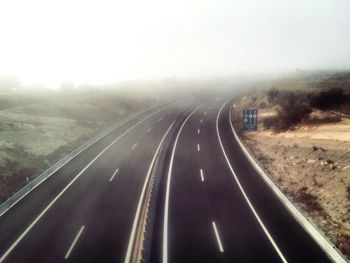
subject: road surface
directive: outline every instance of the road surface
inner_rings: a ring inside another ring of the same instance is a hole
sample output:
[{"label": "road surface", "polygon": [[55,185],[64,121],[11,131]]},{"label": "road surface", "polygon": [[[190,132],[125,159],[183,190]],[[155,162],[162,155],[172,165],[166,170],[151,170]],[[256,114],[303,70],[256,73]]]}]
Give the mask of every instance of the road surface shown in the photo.
[{"label": "road surface", "polygon": [[127,262],[127,252],[142,190],[151,164],[162,141],[167,141],[167,146],[162,149],[164,156],[159,175],[159,191],[156,202],[156,215],[152,221],[153,229],[150,253],[146,259],[151,262],[331,262],[327,256],[295,220],[259,176],[244,155],[234,138],[228,121],[230,102],[225,103],[227,97],[199,96],[189,97],[142,115],[127,123],[88,148],[69,162],[0,217],[0,262]]}]

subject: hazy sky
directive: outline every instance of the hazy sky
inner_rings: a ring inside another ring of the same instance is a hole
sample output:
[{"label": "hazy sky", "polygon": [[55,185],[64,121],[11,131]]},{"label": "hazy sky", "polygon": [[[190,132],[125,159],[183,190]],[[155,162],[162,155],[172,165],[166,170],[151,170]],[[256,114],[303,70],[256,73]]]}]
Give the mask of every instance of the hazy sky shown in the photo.
[{"label": "hazy sky", "polygon": [[336,67],[341,68],[350,68],[350,0],[234,0],[192,1],[188,0],[164,1],[145,0],[141,1],[67,0],[0,0],[0,75],[15,75],[26,84],[37,82],[55,85],[68,79],[77,83],[88,82],[92,83],[109,82],[117,80],[146,78],[218,76],[244,72],[267,72],[271,71]]}]

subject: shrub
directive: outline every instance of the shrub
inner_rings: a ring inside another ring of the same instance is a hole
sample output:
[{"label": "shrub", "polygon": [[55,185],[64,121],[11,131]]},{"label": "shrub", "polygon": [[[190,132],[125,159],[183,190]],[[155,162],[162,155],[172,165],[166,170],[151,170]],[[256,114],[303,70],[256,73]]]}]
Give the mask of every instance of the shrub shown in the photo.
[{"label": "shrub", "polygon": [[259,104],[259,108],[262,109],[266,108],[267,104],[266,106],[266,102],[262,101],[264,102],[262,102]]},{"label": "shrub", "polygon": [[310,105],[313,107],[324,110],[333,109],[339,108],[340,107],[345,104],[350,104],[350,95],[346,94],[343,88],[331,88],[331,89],[323,91],[311,97],[310,101]]},{"label": "shrub", "polygon": [[268,90],[267,95],[267,99],[269,103],[270,103],[274,102],[276,98],[277,98],[279,94],[279,90],[275,88],[270,88],[272,89]]},{"label": "shrub", "polygon": [[293,103],[288,103],[283,106],[278,112],[278,113],[277,117],[281,119],[281,123],[280,127],[277,127],[281,130],[286,130],[297,124],[303,120],[304,119],[308,118],[310,114],[312,111],[310,107],[306,105],[301,105],[295,102],[291,102]]},{"label": "shrub", "polygon": [[324,210],[318,201],[318,200],[316,196],[307,192],[308,188],[307,187],[303,187],[296,193],[296,197],[297,201],[302,203],[308,207],[311,211],[316,211],[321,212]]}]

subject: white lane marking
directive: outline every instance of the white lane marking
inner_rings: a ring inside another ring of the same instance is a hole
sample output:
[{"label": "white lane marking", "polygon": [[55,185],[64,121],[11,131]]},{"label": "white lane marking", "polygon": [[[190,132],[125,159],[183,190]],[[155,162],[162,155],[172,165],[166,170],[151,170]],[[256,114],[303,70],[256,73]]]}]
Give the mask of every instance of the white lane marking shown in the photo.
[{"label": "white lane marking", "polygon": [[202,120],[201,118],[200,123],[203,123],[203,119]]},{"label": "white lane marking", "polygon": [[145,182],[144,183],[140,197],[135,215],[131,232],[128,245],[126,256],[124,261],[125,263],[129,263],[131,259],[131,256],[133,244],[135,239],[137,224],[138,220],[139,220],[141,208],[143,201],[145,197],[147,184],[150,179],[150,178],[152,171],[156,158],[159,153],[162,144],[175,122],[173,122],[169,127],[159,144],[156,150],[150,165],[147,173]]},{"label": "white lane marking", "polygon": [[163,116],[162,118],[159,118],[158,121],[159,122],[163,120]]},{"label": "white lane marking", "polygon": [[26,229],[14,242],[6,251],[1,257],[0,259],[0,263],[2,263],[18,244],[28,233],[36,224],[46,213],[54,204],[65,192],[84,172],[86,170],[105,152],[116,142],[119,140],[126,134],[134,128],[136,127],[144,121],[164,109],[160,109],[145,117],[129,128],[113,141],[103,150],[92,160],[75,176],[72,180],[49,204],[34,220]]},{"label": "white lane marking", "polygon": [[72,251],[81,235],[85,228],[85,226],[83,225],[78,232],[72,243],[65,256],[64,259],[68,259]]},{"label": "white lane marking", "polygon": [[[343,257],[324,236],[313,226],[295,206],[289,200],[273,182],[260,166],[256,160],[251,155],[243,144],[241,140],[236,133],[234,129],[231,120],[230,123],[231,129],[238,143],[245,154],[251,163],[254,167],[259,173],[268,185],[273,191],[283,204],[289,211],[292,215],[299,223],[305,230],[328,255],[334,262],[341,263],[345,263],[347,262]],[[232,108],[229,116],[232,116]],[[235,105],[232,106],[235,107]]]},{"label": "white lane marking", "polygon": [[200,129],[199,130],[198,128],[197,133],[200,134]]},{"label": "white lane marking", "polygon": [[217,241],[218,247],[220,252],[223,253],[224,251],[222,243],[217,229],[216,224],[213,220],[212,224],[215,236]]},{"label": "white lane marking", "polygon": [[203,171],[201,168],[200,171],[201,181],[204,182],[204,178]]},{"label": "white lane marking", "polygon": [[200,149],[200,144],[197,144],[197,150],[199,153]]},{"label": "white lane marking", "polygon": [[193,113],[197,111],[204,103],[195,108],[191,113],[185,120],[181,126],[176,137],[172,151],[169,167],[168,174],[166,189],[165,204],[164,213],[164,217],[163,222],[164,220],[163,229],[163,244],[162,261],[163,263],[167,263],[168,261],[168,221],[169,205],[170,185],[173,166],[173,164],[175,152],[179,137],[184,126]]},{"label": "white lane marking", "polygon": [[134,150],[138,145],[138,143],[135,143],[131,148],[131,150]]},{"label": "white lane marking", "polygon": [[151,130],[151,128],[148,128],[146,132],[147,133],[149,133]]},{"label": "white lane marking", "polygon": [[111,183],[112,181],[119,170],[119,168],[117,168],[109,180]]},{"label": "white lane marking", "polygon": [[221,137],[219,132],[218,123],[219,117],[222,111],[222,110],[227,103],[228,101],[223,104],[218,113],[216,120],[216,127],[218,139],[223,153],[226,161],[233,176],[239,188],[249,207],[253,213],[260,226],[278,254],[282,261],[282,262],[286,263],[287,261],[275,242],[270,234],[251,203],[241,184],[232,167],[226,153],[222,143]]},{"label": "white lane marking", "polygon": [[207,112],[204,112],[205,117],[207,114]]}]

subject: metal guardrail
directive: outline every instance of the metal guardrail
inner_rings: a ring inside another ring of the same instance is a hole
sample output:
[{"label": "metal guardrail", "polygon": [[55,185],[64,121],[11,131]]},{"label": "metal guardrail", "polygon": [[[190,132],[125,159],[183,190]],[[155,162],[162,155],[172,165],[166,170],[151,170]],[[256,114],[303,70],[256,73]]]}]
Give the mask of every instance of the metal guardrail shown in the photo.
[{"label": "metal guardrail", "polygon": [[103,138],[117,129],[133,120],[137,117],[147,113],[160,106],[153,106],[141,111],[132,114],[125,119],[117,122],[116,124],[108,128],[97,135],[90,139],[80,146],[65,156],[35,178],[10,197],[4,202],[0,206],[0,217],[4,214],[13,206],[17,203],[29,193],[48,178],[66,164],[76,156],[88,148],[95,143]]}]

